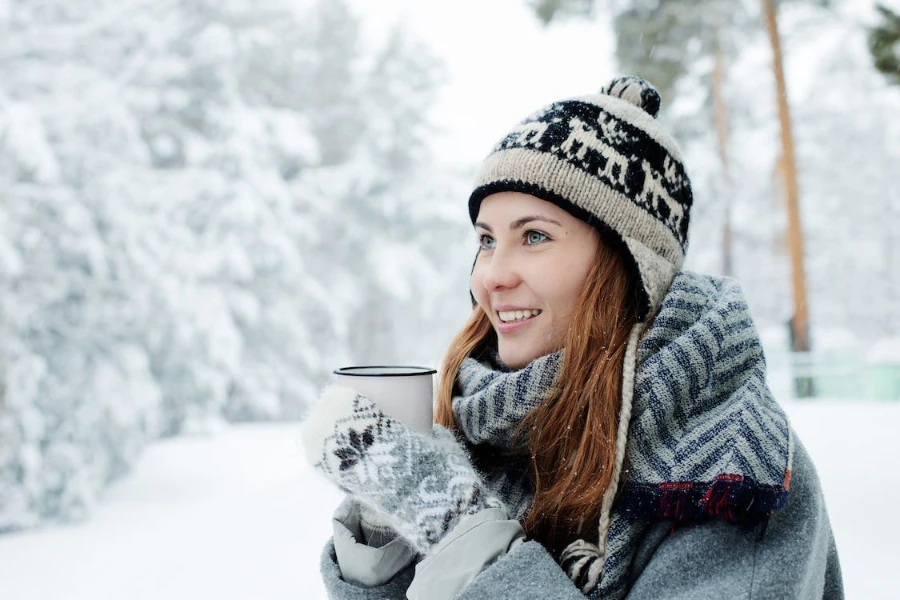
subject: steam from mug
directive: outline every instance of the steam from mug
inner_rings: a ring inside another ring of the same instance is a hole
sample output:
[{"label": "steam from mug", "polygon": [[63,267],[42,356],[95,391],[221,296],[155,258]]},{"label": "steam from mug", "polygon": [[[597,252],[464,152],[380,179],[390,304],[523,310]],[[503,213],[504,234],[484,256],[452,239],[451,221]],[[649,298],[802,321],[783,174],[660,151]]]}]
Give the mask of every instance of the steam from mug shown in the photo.
[{"label": "steam from mug", "polygon": [[333,371],[334,384],[351,388],[373,401],[386,414],[398,420],[411,429],[431,434],[433,423],[433,377],[438,371],[426,367],[412,366],[351,366],[337,369]]}]

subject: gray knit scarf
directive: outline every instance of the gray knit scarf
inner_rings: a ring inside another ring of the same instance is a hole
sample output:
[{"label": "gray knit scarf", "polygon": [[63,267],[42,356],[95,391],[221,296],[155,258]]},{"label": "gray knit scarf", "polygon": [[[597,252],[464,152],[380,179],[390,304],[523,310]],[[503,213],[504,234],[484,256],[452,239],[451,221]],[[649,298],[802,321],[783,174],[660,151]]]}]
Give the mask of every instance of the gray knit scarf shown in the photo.
[{"label": "gray knit scarf", "polygon": [[[765,357],[743,293],[736,280],[682,271],[677,273],[653,324],[630,357],[636,368],[626,370],[619,424],[621,477],[616,473],[600,512],[600,530],[595,539],[574,539],[560,558],[561,565],[578,588],[589,597],[618,600],[629,592],[628,572],[637,543],[651,522],[665,520],[675,524],[720,519],[749,529],[762,523],[761,536],[769,515],[787,504],[794,441],[788,419],[766,385]],[[526,448],[512,445],[512,434],[520,420],[545,399],[562,366],[564,350],[538,358],[519,370],[508,369],[490,344],[464,360],[457,377],[458,393],[452,400],[458,427],[467,440],[475,462],[517,518],[526,512],[532,499]]]}]

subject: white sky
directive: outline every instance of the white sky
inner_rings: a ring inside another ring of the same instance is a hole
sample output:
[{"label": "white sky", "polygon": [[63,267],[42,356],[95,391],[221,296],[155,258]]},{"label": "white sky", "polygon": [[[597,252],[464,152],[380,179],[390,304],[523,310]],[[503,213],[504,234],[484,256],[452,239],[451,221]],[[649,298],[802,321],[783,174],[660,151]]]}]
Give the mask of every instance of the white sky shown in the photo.
[{"label": "white sky", "polygon": [[397,20],[402,20],[412,32],[431,45],[432,51],[446,63],[447,79],[433,116],[434,123],[447,132],[434,141],[432,148],[441,162],[458,165],[478,164],[510,127],[544,104],[567,97],[596,91],[614,76],[614,40],[606,14],[599,14],[591,21],[559,23],[545,29],[534,16],[526,0],[457,0],[453,2],[426,2],[411,0],[354,0],[353,5],[362,18],[367,37],[377,41]]}]

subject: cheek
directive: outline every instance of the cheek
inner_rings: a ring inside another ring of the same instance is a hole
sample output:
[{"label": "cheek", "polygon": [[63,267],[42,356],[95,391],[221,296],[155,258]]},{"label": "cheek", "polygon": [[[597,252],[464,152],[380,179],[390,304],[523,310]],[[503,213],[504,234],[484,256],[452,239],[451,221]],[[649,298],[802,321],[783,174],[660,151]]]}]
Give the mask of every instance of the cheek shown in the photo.
[{"label": "cheek", "polygon": [[478,272],[477,268],[470,277],[470,290],[475,298],[479,305],[485,306],[486,291],[482,283],[482,279]]},{"label": "cheek", "polygon": [[572,312],[577,304],[582,292],[586,278],[572,277],[572,273],[564,270],[557,270],[556,276],[545,277],[543,288],[546,292],[546,297],[553,314],[553,319],[559,327],[566,326]]}]

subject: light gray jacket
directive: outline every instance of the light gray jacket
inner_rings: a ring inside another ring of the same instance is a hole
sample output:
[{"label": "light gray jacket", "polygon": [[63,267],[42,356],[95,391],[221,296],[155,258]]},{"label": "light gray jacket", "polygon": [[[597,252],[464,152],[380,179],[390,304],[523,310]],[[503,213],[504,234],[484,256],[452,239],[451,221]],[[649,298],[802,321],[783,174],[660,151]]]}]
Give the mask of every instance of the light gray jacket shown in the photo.
[{"label": "light gray jacket", "polygon": [[[772,515],[762,541],[755,532],[744,532],[735,525],[714,521],[680,527],[671,532],[671,521],[661,521],[650,527],[638,548],[630,569],[628,600],[696,600],[728,598],[763,599],[844,599],[838,556],[816,469],[800,440],[796,439],[791,485],[787,506]],[[399,537],[379,548],[362,545],[357,511],[349,500],[335,511],[334,534],[322,553],[321,569],[328,595],[332,600],[383,600],[459,598],[463,600],[515,599],[520,600],[581,600],[584,596],[544,548],[536,541],[526,541],[518,521],[505,519],[501,511],[485,511],[464,519],[422,560]]]}]

